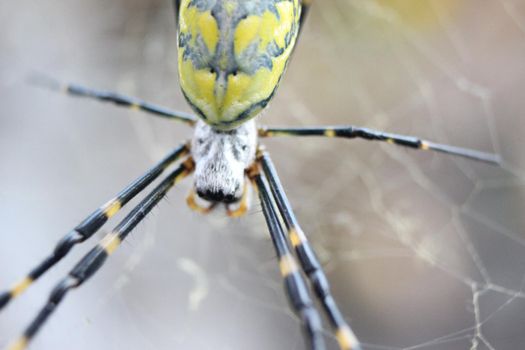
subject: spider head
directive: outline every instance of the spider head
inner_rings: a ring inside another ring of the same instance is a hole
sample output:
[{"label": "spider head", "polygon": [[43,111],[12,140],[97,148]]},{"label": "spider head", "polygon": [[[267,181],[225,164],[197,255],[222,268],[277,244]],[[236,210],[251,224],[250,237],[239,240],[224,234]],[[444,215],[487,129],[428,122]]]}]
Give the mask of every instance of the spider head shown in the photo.
[{"label": "spider head", "polygon": [[224,131],[215,129],[200,120],[197,124],[192,142],[192,155],[196,165],[194,179],[194,187],[199,197],[211,202],[233,203],[239,201],[243,194],[245,177],[245,169],[251,165],[255,158],[257,136],[256,123],[252,120],[245,123],[235,129]]}]

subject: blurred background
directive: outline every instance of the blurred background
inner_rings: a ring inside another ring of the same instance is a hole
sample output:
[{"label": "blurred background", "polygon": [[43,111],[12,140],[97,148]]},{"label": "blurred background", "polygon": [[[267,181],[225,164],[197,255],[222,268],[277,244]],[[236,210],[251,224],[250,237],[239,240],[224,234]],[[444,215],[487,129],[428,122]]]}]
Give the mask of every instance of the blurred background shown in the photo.
[{"label": "blurred background", "polygon": [[[269,125],[355,124],[500,154],[505,162],[499,168],[447,156],[358,140],[288,139],[263,140],[273,157],[296,213],[323,263],[342,311],[367,350],[404,349],[517,349],[525,347],[525,219],[523,134],[525,130],[525,2],[518,0],[316,0],[289,69],[276,98],[259,121]],[[106,104],[72,98],[28,85],[25,78],[34,70],[64,80],[120,92],[189,112],[178,87],[176,41],[172,3],[167,0],[60,1],[56,0],[1,2],[0,7],[0,283],[2,289],[22,277],[53,248],[56,241],[96,207],[103,203],[192,133],[189,127]],[[288,310],[274,252],[257,202],[243,219],[230,220],[221,209],[205,218],[188,210],[183,200],[192,183],[188,180],[170,192],[169,197],[136,230],[96,276],[80,289],[72,292],[34,342],[32,349],[304,349],[298,319]],[[80,247],[0,315],[0,347],[22,331],[45,300],[50,289],[90,247],[118,222],[120,214],[92,240]],[[330,350],[338,347],[327,326],[327,340]]]}]

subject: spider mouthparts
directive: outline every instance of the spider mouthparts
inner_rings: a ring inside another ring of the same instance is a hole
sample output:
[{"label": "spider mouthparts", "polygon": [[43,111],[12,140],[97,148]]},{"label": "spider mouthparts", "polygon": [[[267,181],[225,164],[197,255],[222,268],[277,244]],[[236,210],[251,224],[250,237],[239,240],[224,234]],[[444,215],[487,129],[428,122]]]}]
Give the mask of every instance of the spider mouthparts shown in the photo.
[{"label": "spider mouthparts", "polygon": [[219,190],[197,190],[197,193],[200,198],[210,202],[219,202],[227,204],[234,203],[238,202],[241,198],[234,195],[236,194],[229,193],[225,193],[222,189],[217,189]]}]

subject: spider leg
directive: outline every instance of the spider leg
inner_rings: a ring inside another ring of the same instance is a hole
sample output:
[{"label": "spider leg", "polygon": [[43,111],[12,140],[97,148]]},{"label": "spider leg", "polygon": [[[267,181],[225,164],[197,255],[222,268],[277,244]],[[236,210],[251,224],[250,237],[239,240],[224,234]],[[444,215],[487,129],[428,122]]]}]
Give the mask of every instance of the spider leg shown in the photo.
[{"label": "spider leg", "polygon": [[499,155],[453,146],[435,143],[412,136],[408,136],[388,133],[371,129],[346,125],[340,126],[325,126],[303,127],[263,127],[259,129],[259,136],[263,137],[286,136],[321,136],[328,137],[357,138],[376,141],[382,141],[410,148],[424,150],[430,150],[462,157],[471,159],[495,165],[499,165],[501,161]]},{"label": "spider leg", "polygon": [[305,280],[288,245],[283,229],[277,215],[276,210],[272,202],[270,191],[267,184],[259,170],[259,166],[256,164],[252,167],[250,176],[259,195],[263,211],[272,240],[278,257],[281,274],[284,280],[285,290],[293,310],[302,322],[304,334],[308,341],[309,348],[313,350],[318,350],[325,349],[325,345],[322,330],[322,324],[320,316],[313,303]]},{"label": "spider leg", "polygon": [[59,282],[51,292],[45,305],[26,329],[21,337],[11,344],[8,348],[10,350],[18,350],[25,349],[31,340],[37,333],[49,318],[70,290],[78,287],[95,274],[105,262],[109,255],[113,253],[129,234],[164,197],[173,186],[193,171],[194,165],[193,161],[190,157],[174,170],[133,209],[115,228],[112,232],[108,234],[89,252],[85,255],[69,273],[68,275]]},{"label": "spider leg", "polygon": [[51,254],[38,265],[30,271],[26,277],[14,285],[7,291],[0,292],[0,310],[4,307],[12,300],[23,293],[29,286],[63,258],[64,258],[75,245],[83,242],[89,238],[105,224],[107,220],[117,213],[120,209],[152,182],[169,166],[189,152],[189,146],[186,144],[182,144],[167,155],[166,157],[140,177],[130,184],[113,198],[97,209],[66,235],[59,241]]},{"label": "spider leg", "polygon": [[342,350],[357,350],[361,349],[358,341],[356,337],[342,315],[331,293],[328,280],[315,253],[300,226],[294,214],[290,203],[286,195],[274,166],[268,153],[263,151],[259,153],[258,159],[264,174],[268,182],[276,204],[288,231],[288,236],[296,253],[303,271],[308,278],[312,286],[318,300],[323,307],[337,338],[339,345]]},{"label": "spider leg", "polygon": [[191,114],[185,112],[173,110],[165,107],[143,101],[137,98],[122,95],[114,92],[94,89],[75,84],[62,84],[56,80],[42,75],[36,75],[30,78],[30,82],[38,86],[46,88],[51,90],[64,92],[73,96],[90,98],[105,102],[110,102],[120,106],[143,111],[164,118],[180,121],[193,126],[197,119]]}]

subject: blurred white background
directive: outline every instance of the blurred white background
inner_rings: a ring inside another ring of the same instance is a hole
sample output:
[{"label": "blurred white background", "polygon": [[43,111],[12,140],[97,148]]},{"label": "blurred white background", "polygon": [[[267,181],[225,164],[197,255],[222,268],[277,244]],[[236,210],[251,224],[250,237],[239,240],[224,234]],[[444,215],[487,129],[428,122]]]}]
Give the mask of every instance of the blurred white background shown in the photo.
[{"label": "blurred white background", "polygon": [[[275,100],[259,121],[270,125],[356,124],[500,154],[505,159],[501,169],[447,156],[361,141],[309,139],[265,140],[300,220],[324,264],[335,296],[366,349],[480,349],[514,350],[525,347],[525,308],[524,159],[522,135],[525,131],[525,3],[518,0],[320,0],[315,3],[289,69]],[[0,8],[0,288],[16,281],[52,250],[55,242],[83,218],[192,133],[188,127],[132,111],[34,88],[25,81],[34,70],[65,80],[124,93],[189,112],[178,88],[175,29],[172,4],[167,0],[62,1],[54,0],[2,2]],[[146,219],[97,275],[79,290],[73,291],[34,342],[32,349],[303,349],[298,321],[288,309],[274,255],[258,202],[244,219],[231,220],[221,211],[205,217],[190,212],[183,201],[192,181],[185,181]],[[22,331],[43,303],[50,289],[92,245],[118,222],[119,216],[91,241],[83,245],[0,315],[0,347]],[[327,330],[328,345],[334,350],[337,344]]]}]

